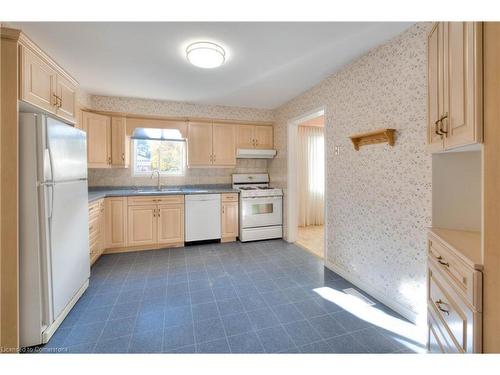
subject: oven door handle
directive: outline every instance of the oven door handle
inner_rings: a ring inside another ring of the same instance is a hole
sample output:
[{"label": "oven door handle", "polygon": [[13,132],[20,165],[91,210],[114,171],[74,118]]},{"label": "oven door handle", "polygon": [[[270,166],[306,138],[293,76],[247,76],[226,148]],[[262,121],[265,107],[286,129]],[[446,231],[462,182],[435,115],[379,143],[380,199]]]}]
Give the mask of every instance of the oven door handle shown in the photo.
[{"label": "oven door handle", "polygon": [[277,200],[282,199],[282,196],[272,196],[270,197],[256,196],[254,197],[243,197],[240,199],[245,200],[258,199],[273,200]]}]

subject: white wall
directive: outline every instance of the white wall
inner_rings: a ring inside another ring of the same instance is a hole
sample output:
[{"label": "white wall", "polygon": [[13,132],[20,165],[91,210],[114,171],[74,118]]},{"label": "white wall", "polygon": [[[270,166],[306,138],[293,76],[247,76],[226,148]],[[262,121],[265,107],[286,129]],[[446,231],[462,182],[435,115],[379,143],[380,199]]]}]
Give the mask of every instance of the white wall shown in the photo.
[{"label": "white wall", "polygon": [[481,231],[481,173],[482,169],[481,162],[481,151],[475,151],[473,152],[456,152],[437,154],[432,155],[432,179],[433,183],[432,200],[432,226],[441,228],[471,231]]}]

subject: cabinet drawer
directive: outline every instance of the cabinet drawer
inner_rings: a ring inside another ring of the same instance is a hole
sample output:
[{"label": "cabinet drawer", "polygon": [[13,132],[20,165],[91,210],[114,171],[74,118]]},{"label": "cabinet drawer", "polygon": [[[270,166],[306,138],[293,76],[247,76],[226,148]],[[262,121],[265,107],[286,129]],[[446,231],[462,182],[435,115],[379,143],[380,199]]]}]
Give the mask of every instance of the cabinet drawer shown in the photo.
[{"label": "cabinet drawer", "polygon": [[428,308],[428,349],[430,353],[461,353],[458,349],[454,344],[443,325],[440,321],[435,314],[432,309]]},{"label": "cabinet drawer", "polygon": [[436,270],[433,265],[429,265],[428,276],[428,307],[442,323],[446,333],[449,335],[453,344],[459,352],[464,352],[469,353],[480,352],[481,346],[480,334],[481,326],[481,313],[476,312],[470,308],[464,300],[450,288],[446,284],[440,272]]},{"label": "cabinet drawer", "polygon": [[100,201],[96,201],[89,204],[89,206],[88,211],[89,209],[89,218],[96,215],[100,212]]},{"label": "cabinet drawer", "polygon": [[100,223],[99,218],[96,218],[92,220],[89,220],[89,235],[91,235],[94,233],[98,233],[100,230]]},{"label": "cabinet drawer", "polygon": [[96,254],[99,252],[100,248],[99,243],[99,238],[95,239],[89,243],[89,249],[91,254]]},{"label": "cabinet drawer", "polygon": [[442,273],[446,280],[455,290],[459,294],[467,301],[478,311],[482,311],[482,273],[473,269],[467,265],[460,259],[449,249],[437,240],[431,237],[428,242],[428,247],[429,263],[432,264]]},{"label": "cabinet drawer", "polygon": [[221,198],[222,202],[237,202],[238,200],[238,193],[223,193],[222,195],[221,193]]},{"label": "cabinet drawer", "polygon": [[161,203],[162,204],[166,204],[171,203],[175,204],[184,203],[184,195],[165,195],[163,196],[153,196],[143,197],[145,196],[138,197],[132,196],[128,198],[128,205],[140,205],[157,204]]}]

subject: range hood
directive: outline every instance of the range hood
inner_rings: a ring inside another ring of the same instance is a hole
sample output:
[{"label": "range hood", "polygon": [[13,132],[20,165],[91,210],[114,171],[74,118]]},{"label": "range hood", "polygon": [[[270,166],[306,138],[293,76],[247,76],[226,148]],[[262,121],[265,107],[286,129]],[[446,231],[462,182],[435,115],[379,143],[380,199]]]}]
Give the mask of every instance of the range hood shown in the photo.
[{"label": "range hood", "polygon": [[272,149],[237,149],[236,158],[240,158],[240,159],[244,158],[261,159],[273,159],[276,154],[276,150]]}]

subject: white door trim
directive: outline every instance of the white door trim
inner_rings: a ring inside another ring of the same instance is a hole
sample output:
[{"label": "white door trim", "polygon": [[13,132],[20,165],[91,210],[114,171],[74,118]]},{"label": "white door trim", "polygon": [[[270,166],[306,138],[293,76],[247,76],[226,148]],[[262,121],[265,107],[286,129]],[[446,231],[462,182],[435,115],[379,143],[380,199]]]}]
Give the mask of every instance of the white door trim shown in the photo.
[{"label": "white door trim", "polygon": [[[297,117],[291,119],[287,121],[287,147],[288,151],[287,162],[287,169],[288,173],[287,180],[287,187],[286,202],[287,212],[286,216],[287,228],[287,242],[293,243],[297,241],[298,233],[298,219],[297,214],[298,210],[297,195],[298,178],[297,167],[297,153],[298,125],[325,114],[326,110],[326,106],[322,106]],[[326,121],[325,124],[325,187],[324,194],[325,198],[324,211],[324,257],[326,260],[326,236],[327,220],[326,209],[327,193],[326,172],[327,168],[326,145]]]}]

